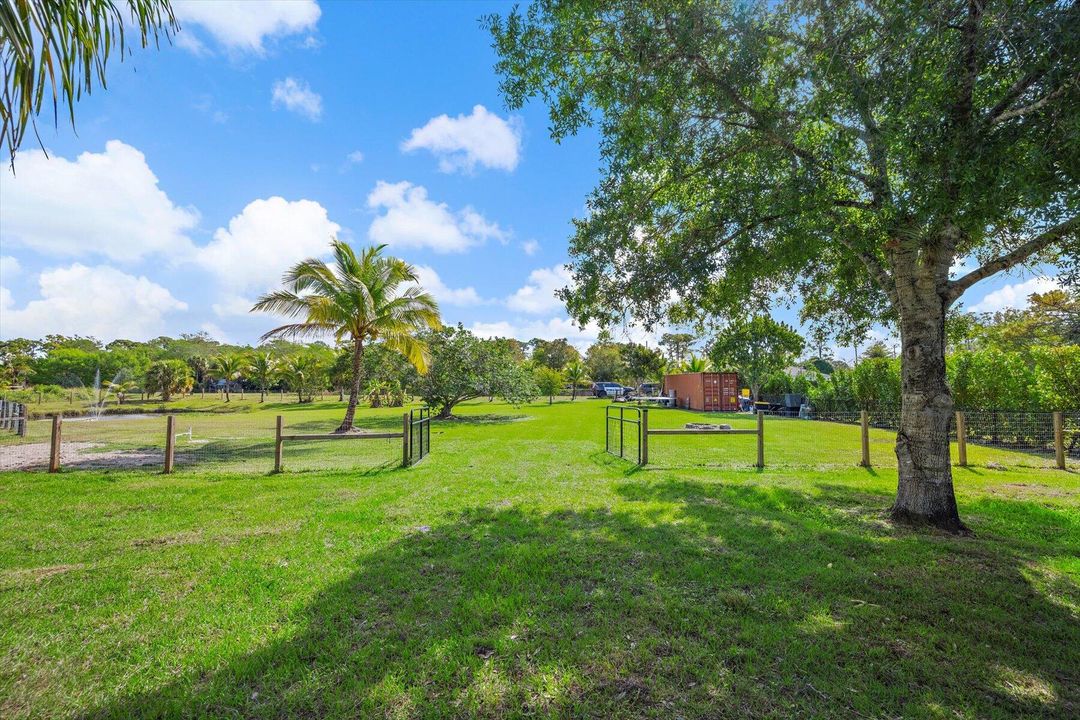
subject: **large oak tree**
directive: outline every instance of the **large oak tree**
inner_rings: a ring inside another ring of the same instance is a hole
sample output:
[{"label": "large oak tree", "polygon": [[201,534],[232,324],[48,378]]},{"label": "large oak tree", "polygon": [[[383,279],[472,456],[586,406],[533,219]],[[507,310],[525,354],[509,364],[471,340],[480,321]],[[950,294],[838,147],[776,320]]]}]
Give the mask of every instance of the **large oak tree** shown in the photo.
[{"label": "large oak tree", "polygon": [[[902,343],[902,413],[896,446],[900,479],[892,516],[960,530],[949,459],[948,431],[953,405],[945,377],[945,313],[974,283],[1021,264],[1055,263],[1075,271],[1080,200],[1080,13],[1076,2],[783,0],[760,2],[709,0],[539,0],[526,10],[489,18],[508,106],[515,109],[536,96],[550,107],[551,134],[558,140],[593,122],[599,126],[606,170],[572,239],[573,283],[563,296],[576,320],[612,321],[629,313],[645,323],[764,307],[775,293],[800,290],[808,319],[895,322]],[[949,269],[966,257],[975,268],[956,277]]]}]

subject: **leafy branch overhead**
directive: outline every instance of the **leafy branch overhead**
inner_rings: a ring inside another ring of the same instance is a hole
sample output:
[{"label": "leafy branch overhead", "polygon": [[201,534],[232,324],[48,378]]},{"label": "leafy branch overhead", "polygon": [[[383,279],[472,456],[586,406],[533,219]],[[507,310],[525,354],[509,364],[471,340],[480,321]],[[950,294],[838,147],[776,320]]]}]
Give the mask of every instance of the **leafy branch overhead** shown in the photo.
[{"label": "leafy branch overhead", "polygon": [[167,40],[180,29],[168,0],[4,0],[0,5],[0,65],[3,75],[3,87],[0,91],[0,146],[7,146],[13,168],[16,154],[29,127],[36,129],[36,119],[47,99],[51,98],[54,120],[58,121],[59,107],[64,104],[71,124],[75,125],[75,105],[84,93],[89,95],[97,85],[106,87],[106,65],[114,52],[122,58],[131,51],[130,33],[136,33],[140,47],[158,44],[162,36]]},{"label": "leafy branch overhead", "polygon": [[[1030,261],[1075,262],[1080,170],[1076,120],[1080,106],[1080,10],[1076,4],[1015,4],[918,3],[792,2],[760,4],[693,2],[674,7],[666,1],[603,2],[571,11],[549,1],[489,22],[500,58],[504,92],[511,108],[539,96],[550,107],[552,134],[560,139],[593,122],[601,127],[607,173],[590,200],[588,218],[577,221],[572,246],[576,282],[565,297],[578,320],[614,320],[630,308],[649,321],[661,320],[670,301],[683,313],[741,308],[747,295],[764,308],[773,292],[802,287],[809,295],[838,283],[859,297],[849,311],[880,316],[894,312],[916,263],[950,303],[981,277]],[[981,258],[979,269],[951,281],[946,273],[953,259],[970,255]]]}]

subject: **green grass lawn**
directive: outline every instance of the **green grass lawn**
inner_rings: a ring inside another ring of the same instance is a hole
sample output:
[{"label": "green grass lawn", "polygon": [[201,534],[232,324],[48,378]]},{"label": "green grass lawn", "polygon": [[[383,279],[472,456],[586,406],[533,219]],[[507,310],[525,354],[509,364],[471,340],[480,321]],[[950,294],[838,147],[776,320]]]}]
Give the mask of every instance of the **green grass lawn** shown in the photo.
[{"label": "green grass lawn", "polygon": [[[975,467],[955,470],[960,511],[973,536],[957,537],[893,527],[885,518],[897,478],[888,457],[888,433],[873,438],[875,469],[858,469],[857,428],[776,420],[767,427],[766,470],[755,471],[753,437],[653,438],[650,467],[638,469],[603,452],[603,403],[588,400],[515,408],[480,401],[461,408],[461,419],[432,427],[433,453],[416,468],[396,469],[391,456],[400,446],[352,441],[286,449],[286,474],[265,474],[260,454],[243,473],[203,462],[167,477],[147,470],[0,473],[0,717],[874,717],[1077,717],[1080,704],[1080,476],[1018,461],[1001,468],[987,456]],[[285,411],[283,404],[246,413],[255,427],[287,411],[287,425],[330,426],[341,407],[330,403]],[[367,443],[388,456],[360,464],[342,448]],[[649,417],[655,427],[701,416],[658,410]],[[364,411],[370,426],[391,425],[401,410]],[[355,469],[324,469],[326,456]]]}]

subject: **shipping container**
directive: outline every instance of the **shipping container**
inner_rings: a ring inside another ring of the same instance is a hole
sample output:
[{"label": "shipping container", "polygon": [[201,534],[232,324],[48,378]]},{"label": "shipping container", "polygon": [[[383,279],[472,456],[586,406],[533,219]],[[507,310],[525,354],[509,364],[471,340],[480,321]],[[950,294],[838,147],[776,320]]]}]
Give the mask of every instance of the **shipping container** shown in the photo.
[{"label": "shipping container", "polygon": [[669,395],[673,390],[676,398],[675,405],[681,408],[705,411],[738,411],[738,374],[733,372],[697,372],[665,375],[663,395]]}]

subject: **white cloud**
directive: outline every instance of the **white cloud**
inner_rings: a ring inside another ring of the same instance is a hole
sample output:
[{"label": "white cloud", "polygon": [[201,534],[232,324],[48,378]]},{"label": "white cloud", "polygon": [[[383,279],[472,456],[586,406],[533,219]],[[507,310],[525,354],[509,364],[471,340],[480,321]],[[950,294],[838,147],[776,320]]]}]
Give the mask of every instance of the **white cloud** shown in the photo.
[{"label": "white cloud", "polygon": [[216,324],[211,322],[201,324],[200,329],[213,339],[220,343],[231,344],[231,341],[228,336],[222,328]]},{"label": "white cloud", "polygon": [[529,240],[522,243],[522,248],[526,255],[531,256],[535,255],[539,251],[540,247],[539,243],[535,240]]},{"label": "white cloud", "polygon": [[225,294],[220,298],[218,302],[212,304],[212,310],[218,317],[241,316],[248,314],[254,304],[253,300],[239,295]]},{"label": "white cloud", "polygon": [[292,77],[288,77],[283,80],[276,81],[272,87],[272,104],[275,108],[283,106],[290,111],[304,116],[313,121],[318,121],[322,115],[322,99],[320,95],[312,90],[306,81],[298,80]]},{"label": "white cloud", "polygon": [[1010,308],[1022,308],[1028,306],[1028,297],[1034,293],[1041,293],[1060,288],[1060,285],[1055,278],[1041,277],[1035,277],[1022,282],[1007,285],[988,293],[976,304],[970,308],[970,312],[995,312]]},{"label": "white cloud", "polygon": [[168,313],[187,310],[187,304],[174,297],[169,290],[142,276],[133,276],[108,265],[88,266],[77,263],[70,266],[49,270],[39,275],[40,299],[30,301],[23,309],[16,308],[9,292],[0,292],[0,307],[4,311],[0,335],[7,337],[41,337],[49,333],[91,335],[106,341],[118,338],[144,340],[164,333],[163,318]]},{"label": "white cloud", "polygon": [[527,283],[506,299],[506,304],[510,309],[531,314],[542,314],[560,310],[564,307],[564,303],[555,295],[556,291],[568,285],[571,281],[572,277],[569,271],[563,265],[537,269],[530,273]]},{"label": "white cloud", "polygon": [[444,203],[429,201],[426,188],[406,182],[390,183],[379,181],[367,198],[369,207],[381,212],[372,222],[368,231],[368,238],[376,243],[392,245],[396,248],[429,248],[439,253],[462,252],[493,238],[506,243],[509,234],[470,207],[454,212]]},{"label": "white cloud", "polygon": [[4,285],[5,278],[9,279],[21,270],[21,264],[15,257],[9,256],[0,256],[0,285]]},{"label": "white cloud", "polygon": [[184,29],[177,37],[178,45],[199,54],[207,52],[205,46],[189,28],[193,24],[209,34],[228,50],[263,54],[265,40],[313,30],[322,13],[315,0],[195,0],[173,0],[172,5],[174,12]]},{"label": "white cloud", "polygon": [[194,261],[218,278],[222,286],[230,291],[214,308],[218,314],[246,314],[251,305],[242,308],[240,294],[249,291],[261,292],[277,286],[283,273],[293,264],[309,257],[325,255],[329,250],[330,240],[340,231],[340,226],[329,219],[325,208],[318,203],[310,200],[287,201],[279,196],[250,202],[240,214],[231,219],[227,228],[218,228],[209,244],[195,251]]},{"label": "white cloud", "polygon": [[461,170],[472,172],[478,164],[485,167],[512,171],[519,162],[521,138],[521,122],[517,117],[505,120],[490,112],[483,105],[475,105],[470,115],[462,115],[452,118],[444,114],[433,118],[420,128],[415,128],[408,139],[402,143],[402,150],[407,152],[423,149],[430,150],[439,160],[440,170],[447,173]]},{"label": "white cloud", "polygon": [[193,209],[177,207],[158,186],[158,180],[140,151],[118,140],[107,142],[104,153],[81,153],[74,162],[54,154],[48,158],[40,149],[20,152],[16,163],[17,175],[5,168],[0,174],[0,195],[3,199],[3,222],[0,235],[5,242],[53,255],[74,256],[103,255],[115,261],[136,261],[151,253],[184,254],[191,245],[186,234],[198,223],[198,213]]},{"label": "white cloud", "polygon": [[357,150],[347,154],[346,159],[349,163],[354,164],[358,164],[363,162],[364,158],[364,155],[361,151]]},{"label": "white cloud", "polygon": [[[583,352],[599,338],[601,328],[593,321],[580,328],[572,319],[564,317],[552,317],[546,320],[529,320],[521,322],[514,322],[503,320],[491,322],[474,322],[469,329],[478,336],[486,338],[499,337],[510,337],[525,341],[537,338],[548,340],[563,338]],[[650,333],[639,327],[631,325],[609,329],[613,338],[616,342],[635,342],[657,348],[659,335],[669,329],[661,326]]]},{"label": "white cloud", "polygon": [[414,268],[419,279],[419,286],[428,292],[442,305],[470,306],[480,304],[484,302],[475,289],[470,286],[456,289],[448,287],[433,268],[423,265],[418,265]]}]

